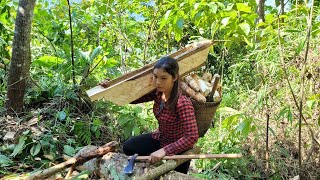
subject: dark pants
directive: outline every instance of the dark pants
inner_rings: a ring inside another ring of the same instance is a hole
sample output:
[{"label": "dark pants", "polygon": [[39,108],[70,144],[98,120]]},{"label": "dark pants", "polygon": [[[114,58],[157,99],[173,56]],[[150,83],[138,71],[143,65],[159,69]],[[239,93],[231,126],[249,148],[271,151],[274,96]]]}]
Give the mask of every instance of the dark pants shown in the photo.
[{"label": "dark pants", "polygon": [[[151,134],[143,134],[136,137],[134,137],[124,142],[123,146],[123,150],[126,155],[132,155],[136,153],[139,155],[144,156],[150,155],[152,153],[160,149],[160,142],[157,140],[153,139]],[[182,173],[187,174],[190,164],[190,160],[176,167],[175,171],[181,172]]]}]

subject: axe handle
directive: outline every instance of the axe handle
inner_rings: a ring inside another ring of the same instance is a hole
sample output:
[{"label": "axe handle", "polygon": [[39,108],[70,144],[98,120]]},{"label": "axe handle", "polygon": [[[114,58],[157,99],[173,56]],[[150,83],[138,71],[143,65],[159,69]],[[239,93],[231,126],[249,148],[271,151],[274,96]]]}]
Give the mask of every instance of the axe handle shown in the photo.
[{"label": "axe handle", "polygon": [[212,92],[211,92],[213,96],[215,92],[215,90],[216,90],[220,79],[220,75],[216,74],[215,73],[213,77]]},{"label": "axe handle", "polygon": [[[226,158],[238,158],[242,157],[242,154],[193,154],[191,155],[179,155],[165,156],[161,159],[167,160],[174,159],[209,159]],[[138,156],[134,159],[138,161],[144,160],[148,160],[150,156]],[[129,160],[131,157],[130,155]]]}]

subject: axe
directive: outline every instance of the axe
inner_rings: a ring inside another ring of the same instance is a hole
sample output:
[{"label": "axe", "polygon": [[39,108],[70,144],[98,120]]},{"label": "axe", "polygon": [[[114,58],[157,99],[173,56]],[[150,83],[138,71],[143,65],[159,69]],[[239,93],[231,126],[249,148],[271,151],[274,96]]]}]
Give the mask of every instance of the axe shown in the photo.
[{"label": "axe", "polygon": [[[169,160],[174,159],[172,160],[179,159],[208,159],[227,158],[239,158],[243,156],[240,154],[191,154],[189,155],[179,155],[165,156],[161,159],[164,160]],[[130,156],[128,157],[129,161],[127,166],[125,167],[123,172],[126,174],[131,175],[133,172],[134,165],[135,161],[143,161],[148,160],[150,156],[138,156],[138,154],[134,154],[136,155]]]}]

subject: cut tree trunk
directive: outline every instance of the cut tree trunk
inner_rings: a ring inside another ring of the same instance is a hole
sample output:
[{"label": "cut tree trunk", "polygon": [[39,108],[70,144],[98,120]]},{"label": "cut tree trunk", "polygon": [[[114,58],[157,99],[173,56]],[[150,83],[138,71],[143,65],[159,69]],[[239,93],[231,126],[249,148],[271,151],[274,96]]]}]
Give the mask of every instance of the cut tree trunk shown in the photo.
[{"label": "cut tree trunk", "polygon": [[31,25],[34,8],[36,0],[20,0],[17,11],[17,16],[15,22],[15,26],[13,43],[12,48],[12,55],[10,67],[7,87],[8,87],[7,93],[6,108],[8,114],[18,113],[23,110],[23,102],[26,85],[26,80],[29,74],[29,70],[31,62],[30,42],[31,36]]}]

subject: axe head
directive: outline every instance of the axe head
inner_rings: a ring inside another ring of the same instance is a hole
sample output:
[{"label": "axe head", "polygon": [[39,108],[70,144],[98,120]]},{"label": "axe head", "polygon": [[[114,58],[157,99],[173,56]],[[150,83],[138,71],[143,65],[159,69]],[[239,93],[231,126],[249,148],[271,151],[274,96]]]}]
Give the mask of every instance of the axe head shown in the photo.
[{"label": "axe head", "polygon": [[129,160],[128,165],[125,167],[123,173],[124,171],[124,175],[125,174],[131,175],[133,172],[135,160],[138,155],[139,154],[134,154]]}]

